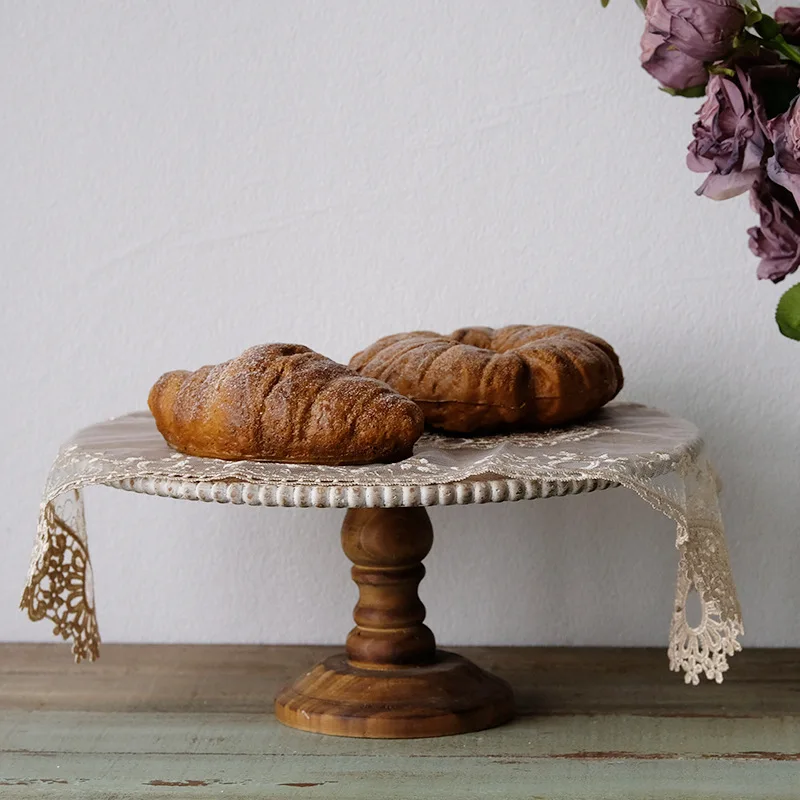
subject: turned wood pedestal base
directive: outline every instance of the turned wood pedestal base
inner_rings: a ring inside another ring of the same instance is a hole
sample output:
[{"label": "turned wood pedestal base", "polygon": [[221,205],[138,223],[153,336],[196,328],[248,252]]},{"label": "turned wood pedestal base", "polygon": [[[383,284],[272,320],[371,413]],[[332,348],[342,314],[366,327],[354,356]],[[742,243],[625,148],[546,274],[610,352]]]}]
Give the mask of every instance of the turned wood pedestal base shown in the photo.
[{"label": "turned wood pedestal base", "polygon": [[365,738],[408,738],[441,736],[485,729],[509,721],[514,715],[513,694],[508,684],[458,655],[436,649],[434,635],[424,623],[425,609],[416,592],[425,572],[422,561],[432,546],[433,531],[425,508],[398,508],[394,509],[349,509],[341,532],[344,553],[353,562],[352,575],[361,593],[353,615],[356,625],[347,638],[346,653],[332,657],[319,664],[277,695],[275,706],[276,717],[286,725],[311,732]]}]

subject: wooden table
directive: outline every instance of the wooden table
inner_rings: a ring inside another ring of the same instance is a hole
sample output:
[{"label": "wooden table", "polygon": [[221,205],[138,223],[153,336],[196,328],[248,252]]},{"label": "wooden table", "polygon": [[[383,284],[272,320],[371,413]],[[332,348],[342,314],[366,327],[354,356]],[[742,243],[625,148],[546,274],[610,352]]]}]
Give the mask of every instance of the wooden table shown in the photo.
[{"label": "wooden table", "polygon": [[515,691],[519,715],[514,722],[494,730],[437,739],[385,741],[320,736],[285,728],[273,717],[273,698],[279,687],[339,648],[309,647],[104,645],[100,662],[74,666],[66,645],[0,645],[0,798],[353,798],[375,799],[564,798],[737,798],[800,798],[800,650],[746,650],[736,657],[724,684],[689,687],[668,670],[662,649],[456,648],[461,653],[508,681]]}]

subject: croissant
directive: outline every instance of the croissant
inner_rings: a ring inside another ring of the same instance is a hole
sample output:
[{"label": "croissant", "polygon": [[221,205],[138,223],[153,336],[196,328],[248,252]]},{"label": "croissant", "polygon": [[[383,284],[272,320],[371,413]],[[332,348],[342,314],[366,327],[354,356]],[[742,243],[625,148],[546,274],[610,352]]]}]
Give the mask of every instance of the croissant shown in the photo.
[{"label": "croissant", "polygon": [[623,375],[618,358],[612,347],[602,339],[579,329],[562,326],[535,326],[514,325],[498,329],[480,327],[460,329],[447,336],[428,331],[397,334],[385,337],[353,356],[349,365],[360,374],[382,380],[421,406],[428,426],[455,433],[490,432],[513,429],[532,429],[568,423],[589,415],[614,398],[623,387]]},{"label": "croissant", "polygon": [[241,356],[215,366],[205,366],[193,372],[175,371],[162,375],[150,391],[148,403],[160,433],[172,447],[188,455],[226,459],[259,459],[282,462],[348,465],[397,461],[410,456],[425,424],[420,408],[382,382],[361,375],[299,344],[269,344],[249,348]]}]

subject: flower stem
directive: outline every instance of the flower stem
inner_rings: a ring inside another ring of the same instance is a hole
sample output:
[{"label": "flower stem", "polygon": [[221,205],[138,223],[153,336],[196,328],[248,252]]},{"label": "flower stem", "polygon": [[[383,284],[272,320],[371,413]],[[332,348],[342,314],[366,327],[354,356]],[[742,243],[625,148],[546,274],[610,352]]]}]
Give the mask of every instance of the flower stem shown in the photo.
[{"label": "flower stem", "polygon": [[800,50],[786,41],[781,32],[782,26],[772,17],[761,13],[757,5],[754,14],[758,14],[758,19],[754,19],[750,24],[760,38],[761,45],[779,52],[787,58],[796,63],[800,64]]},{"label": "flower stem", "polygon": [[800,49],[791,45],[781,35],[765,43],[766,45],[777,51],[796,63],[800,64]]}]

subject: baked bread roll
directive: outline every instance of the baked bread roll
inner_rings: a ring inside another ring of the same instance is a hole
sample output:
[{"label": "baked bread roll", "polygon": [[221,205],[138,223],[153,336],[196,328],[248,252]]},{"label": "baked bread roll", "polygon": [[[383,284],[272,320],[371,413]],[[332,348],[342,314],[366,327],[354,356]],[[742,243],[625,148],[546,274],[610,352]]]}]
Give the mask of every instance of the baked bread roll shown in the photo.
[{"label": "baked bread roll", "polygon": [[515,325],[497,329],[481,327],[460,329],[448,336],[426,331],[398,334],[382,338],[352,358],[349,365],[360,374],[384,381],[420,405],[429,426],[454,433],[491,432],[516,429],[534,429],[568,423],[589,415],[614,398],[623,387],[623,374],[616,354],[611,346],[601,338],[572,327]]},{"label": "baked bread roll", "polygon": [[383,383],[359,374],[299,344],[269,344],[249,348],[241,356],[215,366],[205,366],[193,372],[175,371],[164,374],[150,390],[148,403],[159,431],[171,446],[188,455],[226,459],[255,459],[281,462],[349,465],[395,461],[409,457],[425,425],[421,409]]}]

